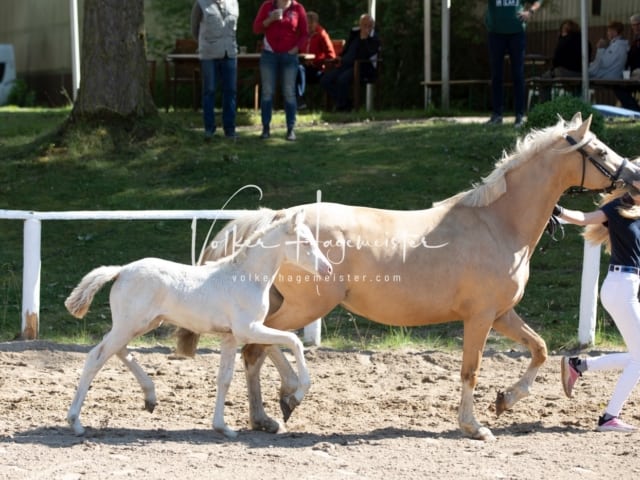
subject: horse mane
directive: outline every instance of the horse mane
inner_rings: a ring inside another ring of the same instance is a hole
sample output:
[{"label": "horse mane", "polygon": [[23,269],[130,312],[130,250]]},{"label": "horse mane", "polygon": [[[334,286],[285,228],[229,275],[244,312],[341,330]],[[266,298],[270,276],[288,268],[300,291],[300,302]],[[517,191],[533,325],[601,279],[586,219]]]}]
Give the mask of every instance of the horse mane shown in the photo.
[{"label": "horse mane", "polygon": [[[250,246],[254,245],[266,234],[289,220],[283,210],[277,211],[266,208],[261,208],[257,211],[253,211],[240,218],[228,223],[213,239],[205,253],[202,263],[215,263],[222,260],[235,262],[242,258]],[[237,248],[239,243],[241,247]]]},{"label": "horse mane", "polygon": [[[473,207],[482,207],[490,204],[502,196],[507,190],[505,175],[510,171],[516,169],[536,156],[541,151],[545,150],[567,131],[580,125],[580,121],[569,123],[560,118],[556,125],[539,130],[532,130],[524,137],[518,138],[514,150],[510,153],[503,151],[502,158],[496,162],[493,172],[482,180],[481,184],[474,184],[472,189],[464,191],[442,201],[433,203],[434,207],[441,206],[452,206],[456,204]],[[571,146],[565,150],[558,151],[565,152],[573,150],[576,146]]]}]

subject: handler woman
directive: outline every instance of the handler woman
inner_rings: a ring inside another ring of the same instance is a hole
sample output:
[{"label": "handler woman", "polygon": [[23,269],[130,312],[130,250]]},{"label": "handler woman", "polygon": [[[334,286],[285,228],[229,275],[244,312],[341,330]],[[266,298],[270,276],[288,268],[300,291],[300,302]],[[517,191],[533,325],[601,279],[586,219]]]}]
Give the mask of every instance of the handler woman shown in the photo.
[{"label": "handler woman", "polygon": [[620,420],[620,413],[624,404],[640,378],[640,304],[638,300],[638,293],[640,285],[640,189],[640,182],[634,182],[634,187],[623,189],[604,197],[599,209],[587,213],[555,206],[554,214],[563,220],[578,225],[586,225],[585,238],[594,243],[604,243],[610,253],[610,261],[609,270],[601,289],[601,302],[612,318],[626,343],[628,352],[609,354],[594,358],[563,357],[561,365],[561,375],[563,387],[567,396],[571,398],[573,387],[577,379],[587,370],[592,371],[618,369],[622,371],[609,402],[598,422],[597,431],[632,432],[637,428]]}]

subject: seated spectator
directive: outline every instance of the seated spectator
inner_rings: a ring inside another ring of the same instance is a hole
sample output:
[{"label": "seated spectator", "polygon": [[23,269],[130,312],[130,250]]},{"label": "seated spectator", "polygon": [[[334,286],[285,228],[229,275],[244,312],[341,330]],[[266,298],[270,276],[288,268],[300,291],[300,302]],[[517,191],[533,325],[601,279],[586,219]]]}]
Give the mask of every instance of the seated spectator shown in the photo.
[{"label": "seated spectator", "polygon": [[303,96],[305,87],[307,83],[319,83],[320,78],[324,72],[327,61],[337,58],[331,39],[329,35],[319,22],[319,16],[316,12],[308,11],[307,16],[309,36],[301,53],[307,53],[314,54],[315,58],[301,66],[299,73],[298,84],[298,108],[301,109],[306,107]]},{"label": "seated spectator", "polygon": [[[568,19],[562,22],[560,26],[560,32],[552,61],[552,68],[542,76],[555,77],[580,77],[582,69],[582,50],[580,26],[574,20]],[[589,43],[589,58],[591,58],[591,46]]]},{"label": "seated spectator", "polygon": [[[542,74],[542,78],[567,77],[581,77],[582,63],[582,50],[580,26],[574,21],[570,19],[566,19],[561,23],[559,35],[552,60],[552,68]],[[543,102],[550,100],[551,96],[551,87],[544,87],[540,89],[540,101]],[[589,58],[591,58],[591,44],[589,44]]]},{"label": "seated spectator", "polygon": [[[640,14],[636,14],[630,17],[631,28],[633,33],[633,37],[627,57],[626,67],[630,72],[630,77],[635,80],[640,80]],[[614,89],[615,93],[623,108],[625,108],[636,111],[640,111],[640,105],[635,97],[637,89],[633,88],[619,87]]]},{"label": "seated spectator", "polygon": [[326,72],[320,79],[320,84],[333,100],[338,111],[349,111],[352,107],[352,101],[350,97],[351,88],[354,78],[354,64],[356,60],[370,60],[370,63],[363,63],[360,72],[360,78],[355,80],[361,82],[365,80],[374,78],[376,74],[376,68],[375,61],[379,52],[380,46],[379,38],[374,30],[374,18],[367,14],[363,14],[359,20],[359,26],[352,30],[345,44],[342,55],[339,59],[339,66]]},{"label": "seated spectator", "polygon": [[634,14],[630,19],[631,28],[633,33],[633,37],[627,58],[627,67],[631,73],[631,78],[638,79],[640,80],[640,14]]},{"label": "seated spectator", "polygon": [[627,40],[621,37],[624,28],[622,23],[618,21],[611,21],[607,27],[607,39],[600,39],[598,43],[595,57],[589,66],[589,77],[593,79],[622,79],[624,70],[627,60],[627,55],[629,48],[629,44]]}]

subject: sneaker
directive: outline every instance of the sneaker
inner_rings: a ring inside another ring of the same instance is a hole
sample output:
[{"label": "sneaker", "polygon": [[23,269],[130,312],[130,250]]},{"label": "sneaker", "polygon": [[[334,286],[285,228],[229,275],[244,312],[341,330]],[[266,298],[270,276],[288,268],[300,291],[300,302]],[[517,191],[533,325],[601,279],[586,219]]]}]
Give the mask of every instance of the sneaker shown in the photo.
[{"label": "sneaker", "polygon": [[565,393],[567,397],[572,397],[572,391],[576,381],[583,374],[579,372],[575,366],[575,364],[578,359],[577,357],[563,357],[561,360],[561,379],[563,388]]},{"label": "sneaker", "polygon": [[287,131],[286,140],[289,141],[294,141],[296,140],[296,136],[294,130],[292,129],[288,129]]},{"label": "sneaker", "polygon": [[268,127],[263,127],[262,134],[261,132],[260,139],[266,139],[270,138],[270,131]]},{"label": "sneaker", "polygon": [[492,115],[490,119],[485,123],[488,125],[499,125],[503,123],[503,119],[502,116],[496,115]]},{"label": "sneaker", "polygon": [[204,141],[207,143],[211,142],[212,139],[214,135],[214,132],[206,131],[205,130],[204,137]]},{"label": "sneaker", "polygon": [[638,431],[636,427],[631,425],[624,422],[618,417],[612,417],[605,421],[605,415],[599,417],[598,425],[596,430],[600,432],[606,432],[610,431],[617,432],[631,432]]},{"label": "sneaker", "polygon": [[524,125],[524,121],[522,117],[516,117],[515,124],[514,122],[514,127],[517,129],[522,128]]}]

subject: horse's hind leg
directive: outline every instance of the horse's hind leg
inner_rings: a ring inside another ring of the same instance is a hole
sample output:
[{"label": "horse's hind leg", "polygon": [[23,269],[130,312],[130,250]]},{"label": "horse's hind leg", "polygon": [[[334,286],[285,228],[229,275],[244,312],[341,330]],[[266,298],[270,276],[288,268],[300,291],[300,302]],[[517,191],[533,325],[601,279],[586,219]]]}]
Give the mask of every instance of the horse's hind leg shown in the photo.
[{"label": "horse's hind leg", "polygon": [[266,352],[269,357],[278,371],[281,379],[280,396],[280,406],[283,416],[285,422],[287,422],[293,411],[300,403],[295,394],[300,386],[298,377],[291,365],[280,349],[277,345],[267,345]]},{"label": "horse's hind leg", "polygon": [[[245,370],[245,374],[247,383],[250,414],[251,429],[276,433],[284,430],[281,424],[267,415],[264,409],[262,398],[260,379],[260,371],[266,357],[266,345],[256,344],[246,344],[242,350],[242,354]],[[277,350],[279,348],[273,347]]]},{"label": "horse's hind leg", "polygon": [[239,322],[234,327],[234,334],[243,341],[247,343],[252,343],[282,345],[289,347],[294,354],[296,361],[298,373],[298,387],[292,395],[292,401],[295,405],[299,404],[310,387],[310,379],[304,356],[304,349],[302,343],[295,334],[271,328],[257,322],[252,322],[246,325]]},{"label": "horse's hind leg", "polygon": [[90,351],[85,362],[84,368],[80,378],[77,390],[67,415],[67,421],[73,429],[76,435],[82,435],[85,431],[80,421],[80,411],[90,385],[95,376],[109,358],[126,346],[132,337],[123,336],[121,332],[116,332],[112,329],[103,339],[99,344]]},{"label": "horse's hind leg", "polygon": [[148,375],[147,375],[134,358],[132,353],[125,347],[116,354],[125,365],[133,374],[143,390],[144,396],[145,410],[152,413],[157,405],[157,401],[154,383]]},{"label": "horse's hind leg", "polygon": [[213,428],[224,435],[229,438],[233,438],[237,437],[238,433],[227,426],[224,420],[224,408],[226,396],[232,380],[235,364],[235,358],[237,343],[233,335],[225,335],[221,343],[221,352],[219,369],[217,379],[216,403],[213,421]]},{"label": "horse's hind leg", "polygon": [[531,329],[513,309],[512,309],[494,321],[493,328],[499,333],[527,347],[531,354],[531,360],[527,369],[521,378],[504,392],[499,392],[496,401],[496,413],[499,415],[506,410],[511,408],[515,403],[529,394],[529,390],[535,379],[538,369],[547,360],[547,348],[544,340]]}]

